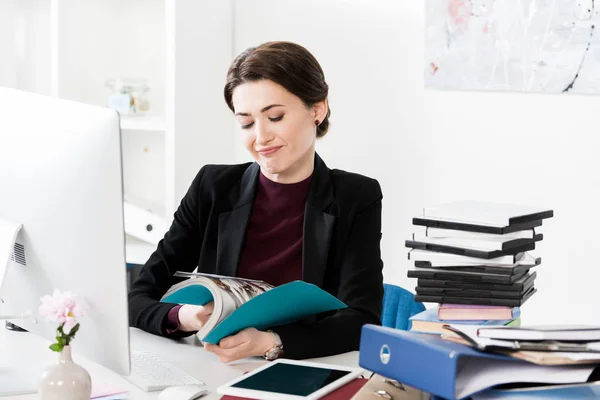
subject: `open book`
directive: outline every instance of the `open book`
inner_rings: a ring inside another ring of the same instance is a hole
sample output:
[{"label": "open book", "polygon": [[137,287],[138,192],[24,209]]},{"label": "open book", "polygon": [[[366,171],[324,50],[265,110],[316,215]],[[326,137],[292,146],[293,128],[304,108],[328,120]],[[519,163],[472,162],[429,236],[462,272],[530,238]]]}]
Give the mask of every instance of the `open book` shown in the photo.
[{"label": "open book", "polygon": [[218,344],[221,339],[250,327],[262,330],[275,326],[287,324],[319,313],[346,308],[345,304],[327,292],[314,285],[301,281],[295,281],[276,287],[260,281],[201,273],[176,272],[175,276],[190,278],[172,286],[162,298],[160,302],[181,304],[204,305],[212,301],[214,302],[214,310],[207,322],[196,334],[199,340],[206,343]]}]

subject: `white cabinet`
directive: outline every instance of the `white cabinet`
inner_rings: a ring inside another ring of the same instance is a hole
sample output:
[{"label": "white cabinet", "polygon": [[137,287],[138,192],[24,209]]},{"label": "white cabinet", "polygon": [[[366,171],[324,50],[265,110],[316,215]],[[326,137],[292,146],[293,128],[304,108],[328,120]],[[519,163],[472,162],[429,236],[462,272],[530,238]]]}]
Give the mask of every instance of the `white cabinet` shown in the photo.
[{"label": "white cabinet", "polygon": [[[150,88],[148,95],[151,110],[141,117],[123,117],[121,123],[125,198],[139,203],[163,218],[166,226],[170,226],[172,215],[200,167],[208,163],[228,163],[234,160],[233,118],[223,99],[223,90],[227,69],[233,58],[233,0],[94,0],[90,1],[72,0],[2,0],[0,11],[0,24],[2,31],[14,31],[13,39],[0,41],[0,49],[8,61],[0,71],[0,84],[106,107],[110,89],[104,85],[111,78],[140,78],[146,80]],[[145,257],[137,251],[136,262]]]}]

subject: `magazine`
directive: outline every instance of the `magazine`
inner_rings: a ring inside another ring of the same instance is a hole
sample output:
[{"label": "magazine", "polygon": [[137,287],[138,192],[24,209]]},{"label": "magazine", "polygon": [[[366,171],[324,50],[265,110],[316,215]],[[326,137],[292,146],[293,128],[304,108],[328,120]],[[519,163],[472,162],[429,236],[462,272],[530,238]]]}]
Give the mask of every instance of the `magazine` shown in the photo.
[{"label": "magazine", "polygon": [[223,338],[250,327],[262,330],[272,327],[289,323],[320,313],[345,308],[345,304],[327,292],[314,285],[301,281],[296,281],[275,287],[263,281],[201,273],[176,272],[175,276],[189,278],[174,285],[166,292],[161,301],[167,303],[203,305],[213,302],[213,312],[205,324],[196,334],[199,340],[203,342],[216,344]]}]

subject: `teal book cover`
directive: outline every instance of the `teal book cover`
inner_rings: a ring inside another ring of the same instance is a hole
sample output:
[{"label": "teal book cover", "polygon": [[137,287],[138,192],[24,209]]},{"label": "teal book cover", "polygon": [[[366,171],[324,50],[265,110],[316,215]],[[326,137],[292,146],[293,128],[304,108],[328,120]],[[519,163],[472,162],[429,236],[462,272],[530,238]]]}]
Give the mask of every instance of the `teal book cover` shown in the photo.
[{"label": "teal book cover", "polygon": [[160,301],[167,303],[201,305],[214,301],[214,310],[212,315],[197,335],[202,342],[216,344],[222,339],[250,327],[263,330],[280,325],[288,324],[319,313],[347,308],[343,302],[317,286],[301,281],[294,281],[274,288],[264,282],[205,274],[179,274],[190,278],[171,287]]}]

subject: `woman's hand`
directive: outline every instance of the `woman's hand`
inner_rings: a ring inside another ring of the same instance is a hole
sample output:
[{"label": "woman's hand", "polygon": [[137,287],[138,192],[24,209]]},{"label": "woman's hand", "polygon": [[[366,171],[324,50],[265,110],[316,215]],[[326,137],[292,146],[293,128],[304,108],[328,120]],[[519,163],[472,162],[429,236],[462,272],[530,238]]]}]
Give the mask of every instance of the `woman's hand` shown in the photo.
[{"label": "woman's hand", "polygon": [[210,302],[203,306],[191,305],[184,305],[178,310],[179,330],[187,332],[199,331],[212,314],[214,303]]},{"label": "woman's hand", "polygon": [[272,333],[260,331],[254,328],[247,328],[232,336],[222,339],[218,345],[210,344],[206,343],[204,346],[206,350],[216,354],[221,362],[229,362],[253,356],[262,356],[276,344],[275,338]]}]

